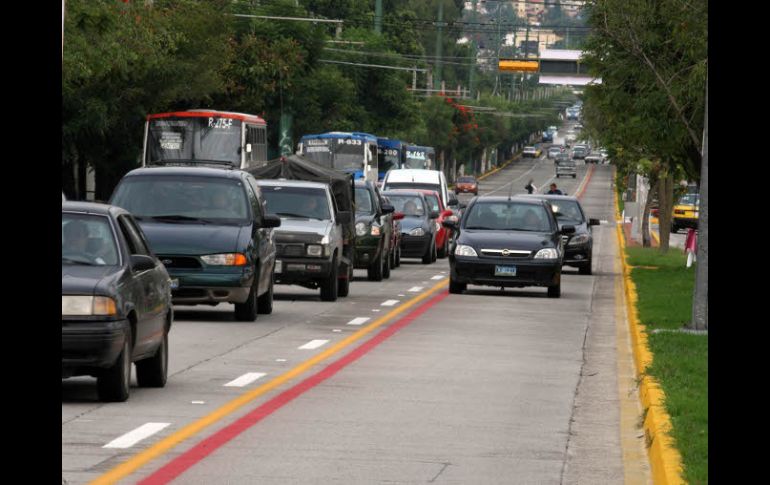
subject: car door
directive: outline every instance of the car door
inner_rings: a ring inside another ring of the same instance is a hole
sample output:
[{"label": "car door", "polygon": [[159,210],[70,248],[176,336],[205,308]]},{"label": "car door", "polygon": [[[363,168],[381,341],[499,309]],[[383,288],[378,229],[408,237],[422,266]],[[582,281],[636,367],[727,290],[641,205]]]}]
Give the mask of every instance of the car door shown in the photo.
[{"label": "car door", "polygon": [[[140,355],[148,352],[155,348],[163,335],[165,319],[165,307],[163,303],[166,293],[165,285],[162,278],[158,277],[157,262],[156,269],[138,270],[131,269],[135,287],[134,295],[135,295],[134,307],[136,315],[136,329],[134,355]],[[118,217],[119,226],[127,243],[131,255],[142,255],[154,257],[144,241],[134,220],[128,214],[123,214]]]},{"label": "car door", "polygon": [[381,228],[382,251],[383,259],[387,259],[389,256],[389,252],[391,247],[392,227],[392,214],[383,214],[382,209],[384,202],[378,189],[371,187],[373,192],[372,196],[375,206],[375,213],[378,215]]},{"label": "car door", "polygon": [[246,179],[249,183],[245,184],[247,191],[253,214],[253,222],[257,236],[255,248],[255,256],[261,263],[259,269],[259,291],[262,292],[268,288],[271,281],[273,279],[276,256],[276,249],[274,239],[274,232],[272,228],[266,228],[262,227],[262,220],[265,213],[263,199],[261,195],[261,191],[253,177],[247,175]]}]

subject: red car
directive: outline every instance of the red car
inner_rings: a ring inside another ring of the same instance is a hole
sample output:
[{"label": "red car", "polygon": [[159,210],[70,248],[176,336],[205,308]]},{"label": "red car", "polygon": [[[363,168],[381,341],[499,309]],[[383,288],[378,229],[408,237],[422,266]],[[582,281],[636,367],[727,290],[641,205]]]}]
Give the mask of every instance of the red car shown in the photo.
[{"label": "red car", "polygon": [[466,193],[473,193],[474,195],[478,195],[478,182],[474,177],[470,176],[463,176],[458,178],[455,187],[455,193],[457,194],[461,192]]},{"label": "red car", "polygon": [[436,234],[437,258],[444,258],[448,256],[451,239],[451,230],[443,226],[443,221],[449,217],[455,217],[453,211],[445,207],[439,195],[436,191],[428,190],[418,190],[424,194],[426,200],[430,205],[430,210],[439,212],[439,218],[435,221],[438,226]]}]

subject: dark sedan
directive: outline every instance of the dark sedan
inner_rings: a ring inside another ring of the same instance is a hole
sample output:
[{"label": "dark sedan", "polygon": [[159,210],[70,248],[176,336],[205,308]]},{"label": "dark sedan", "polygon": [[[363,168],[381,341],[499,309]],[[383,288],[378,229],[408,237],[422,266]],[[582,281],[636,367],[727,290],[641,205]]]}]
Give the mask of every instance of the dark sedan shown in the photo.
[{"label": "dark sedan", "polygon": [[587,218],[583,209],[576,197],[555,195],[534,194],[525,196],[527,197],[545,200],[551,204],[560,227],[570,225],[575,227],[574,234],[563,236],[565,247],[563,265],[577,267],[581,275],[592,275],[592,249],[593,243],[592,226],[599,225],[599,220]]},{"label": "dark sedan", "polygon": [[401,224],[402,235],[401,244],[401,256],[409,258],[422,258],[423,264],[428,264],[436,261],[437,257],[436,238],[436,225],[435,220],[441,215],[436,211],[431,211],[430,206],[421,191],[397,190],[383,192],[393,204],[396,211],[404,214]]},{"label": "dark sedan", "polygon": [[356,216],[356,227],[355,254],[356,268],[367,268],[367,276],[370,281],[380,281],[384,278],[389,279],[393,252],[391,245],[394,239],[392,233],[393,228],[392,215],[394,208],[383,201],[379,195],[378,190],[372,182],[356,181],[355,186]]},{"label": "dark sedan", "polygon": [[562,236],[574,233],[574,226],[566,225],[560,229],[550,205],[541,199],[517,197],[490,197],[474,198],[465,211],[459,224],[445,220],[444,225],[459,231],[450,254],[450,293],[463,293],[468,284],[505,287],[546,286],[548,297],[559,297],[561,293],[561,271],[564,247]]},{"label": "dark sedan", "polygon": [[128,212],[115,206],[83,202],[62,202],[62,378],[80,375],[96,376],[98,395],[102,401],[124,401],[128,398],[132,362],[136,362],[137,382],[141,387],[164,387],[167,378],[168,335],[173,319],[171,300],[171,281],[165,268],[151,251],[139,226]]}]

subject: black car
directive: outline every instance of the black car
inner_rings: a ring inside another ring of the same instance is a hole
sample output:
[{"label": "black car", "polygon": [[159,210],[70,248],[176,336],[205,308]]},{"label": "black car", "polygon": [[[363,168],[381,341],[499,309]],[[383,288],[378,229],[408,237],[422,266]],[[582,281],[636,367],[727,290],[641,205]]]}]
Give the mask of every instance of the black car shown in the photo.
[{"label": "black car", "polygon": [[440,216],[439,211],[432,211],[422,192],[398,189],[384,192],[393,205],[396,211],[404,214],[404,218],[400,221],[402,234],[401,243],[401,256],[409,258],[422,258],[423,265],[437,261],[436,235],[437,229],[436,219]]},{"label": "black car", "polygon": [[216,305],[222,302],[234,303],[236,320],[254,321],[259,313],[272,313],[274,273],[276,250],[272,228],[280,226],[281,218],[266,214],[262,195],[254,177],[245,171],[217,168],[189,167],[149,167],[134,170],[125,175],[115,190],[110,202],[131,212],[142,227],[153,250],[179,284],[172,292],[174,304],[193,305],[201,304]]},{"label": "black car", "polygon": [[512,197],[490,197],[474,198],[467,207],[459,224],[449,221],[444,222],[445,226],[459,231],[450,253],[450,293],[463,293],[468,284],[504,287],[544,286],[548,288],[548,297],[559,297],[561,293],[561,271],[564,248],[562,236],[574,233],[574,226],[566,225],[560,229],[556,218],[549,203],[539,199],[516,196]]},{"label": "black car", "polygon": [[141,230],[130,214],[123,209],[109,205],[84,202],[62,202],[62,378],[83,375],[97,376],[98,397],[104,401],[124,401],[128,398],[132,362],[136,362],[137,382],[141,387],[163,387],[167,380],[168,334],[173,321],[171,297],[171,281],[165,268],[148,246]]},{"label": "black car", "polygon": [[534,194],[524,196],[548,201],[552,207],[560,227],[567,225],[574,226],[575,230],[574,234],[562,236],[565,246],[563,261],[563,265],[577,267],[581,275],[592,275],[592,249],[593,243],[592,226],[599,225],[599,220],[587,218],[583,209],[577,198],[573,196]]},{"label": "black car", "polygon": [[356,181],[355,186],[356,224],[355,267],[367,269],[367,276],[370,281],[380,281],[384,278],[390,278],[391,263],[395,260],[394,251],[391,245],[393,241],[393,217],[394,207],[384,202],[377,187],[370,181]]}]

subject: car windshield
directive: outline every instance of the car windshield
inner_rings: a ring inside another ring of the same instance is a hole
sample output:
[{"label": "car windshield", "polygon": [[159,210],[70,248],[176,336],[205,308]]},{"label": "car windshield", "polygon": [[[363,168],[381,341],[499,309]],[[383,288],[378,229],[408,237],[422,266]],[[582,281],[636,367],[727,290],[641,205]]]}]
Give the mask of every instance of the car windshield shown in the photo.
[{"label": "car windshield", "polygon": [[426,193],[425,198],[429,206],[431,211],[435,211],[439,212],[440,208],[439,201],[437,196],[432,194],[427,194]]},{"label": "car windshield", "polygon": [[356,187],[355,192],[355,197],[356,213],[367,214],[373,214],[374,210],[370,191],[363,187]]},{"label": "car windshield", "polygon": [[62,265],[85,265],[114,266],[119,262],[117,245],[107,216],[67,213],[62,213]]},{"label": "car windshield", "polygon": [[552,199],[548,201],[551,205],[556,216],[559,221],[567,221],[580,223],[584,222],[584,216],[578,202],[573,200],[566,200]]},{"label": "car windshield", "polygon": [[421,198],[414,195],[406,195],[388,194],[388,197],[397,212],[403,212],[406,217],[423,217],[426,213],[426,209]]},{"label": "car windshield", "polygon": [[387,182],[384,190],[408,189],[417,190],[430,190],[438,192],[440,189],[439,185],[435,184],[426,183],[406,182]]},{"label": "car windshield", "polygon": [[474,183],[475,181],[476,180],[472,177],[459,177],[458,179],[458,183]]},{"label": "car windshield", "polygon": [[521,231],[547,232],[552,230],[548,214],[544,206],[513,201],[502,201],[500,202],[479,202],[471,206],[465,218],[463,228],[474,230]]},{"label": "car windshield", "polygon": [[699,203],[699,194],[695,194],[691,193],[692,194],[686,194],[680,198],[678,205],[693,205],[697,206]]},{"label": "car windshield", "polygon": [[120,184],[111,200],[112,204],[123,208],[130,212],[139,220],[153,219],[158,220],[242,225],[249,221],[249,205],[243,184],[240,180],[211,177],[179,175],[150,175],[127,177]]},{"label": "car windshield", "polygon": [[325,220],[332,220],[326,191],[321,188],[261,185],[262,194],[266,202],[266,212],[285,218],[295,218]]}]

